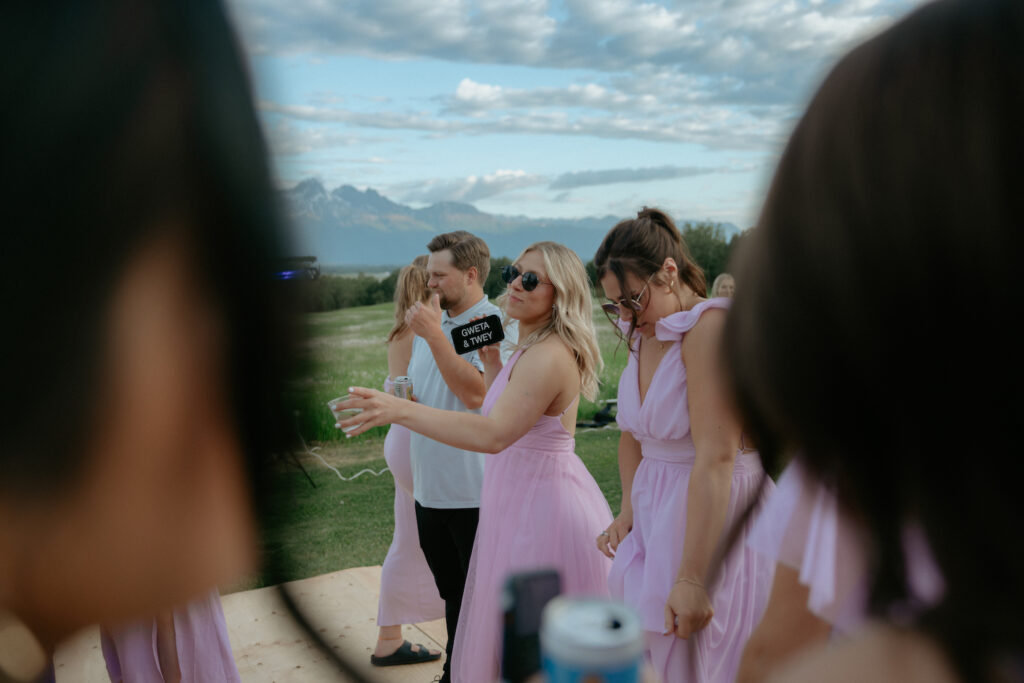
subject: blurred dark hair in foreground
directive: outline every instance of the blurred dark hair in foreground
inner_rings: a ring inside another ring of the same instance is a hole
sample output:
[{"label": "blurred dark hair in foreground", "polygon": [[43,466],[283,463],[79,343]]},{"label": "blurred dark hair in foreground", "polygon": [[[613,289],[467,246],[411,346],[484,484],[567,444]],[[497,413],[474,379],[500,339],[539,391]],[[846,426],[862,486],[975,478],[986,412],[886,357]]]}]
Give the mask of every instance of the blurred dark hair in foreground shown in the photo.
[{"label": "blurred dark hair in foreground", "polygon": [[[294,427],[281,409],[282,384],[288,374],[293,331],[284,286],[275,277],[284,252],[282,221],[245,66],[222,4],[209,0],[114,2],[6,3],[0,13],[0,87],[8,101],[0,112],[0,201],[6,212],[0,288],[6,325],[0,348],[3,383],[0,442],[0,608],[16,611],[49,648],[72,628],[99,620],[125,618],[178,603],[188,591],[206,590],[232,567],[251,566],[259,545],[252,531],[253,505],[263,500],[267,458],[286,449]],[[165,440],[120,417],[127,397],[143,397],[133,405],[161,425],[156,409],[169,386],[190,388],[163,422],[184,414],[198,418],[163,427],[174,439]],[[138,330],[171,328],[170,355],[138,366],[128,361],[145,352],[131,336]],[[149,466],[161,467],[136,488],[103,489],[113,481],[98,474],[130,475]],[[219,490],[201,475],[212,467],[231,488]],[[84,526],[91,519],[110,519],[111,529]],[[153,526],[154,519],[174,522],[180,518],[190,524]],[[141,314],[138,321],[120,319],[131,310]],[[128,500],[147,503],[146,510],[130,507]],[[109,545],[79,547],[89,539]],[[128,450],[119,461],[109,453]],[[207,558],[225,553],[219,564]]]},{"label": "blurred dark hair in foreground", "polygon": [[828,76],[793,133],[780,162],[759,223],[732,269],[740,282],[727,333],[728,361],[741,408],[770,471],[777,471],[779,459],[795,454],[812,474],[837,491],[844,510],[868,530],[873,610],[884,617],[897,618],[908,597],[901,531],[908,523],[920,523],[948,584],[945,600],[921,615],[917,626],[937,639],[966,680],[988,679],[1000,657],[1024,655],[1024,600],[1019,582],[1024,573],[1024,550],[1019,542],[1024,470],[1019,449],[1024,374],[1013,322],[1022,313],[1021,267],[1024,207],[1024,4],[1016,0],[947,0],[924,5],[897,25],[849,53]]},{"label": "blurred dark hair in foreground", "polygon": [[0,32],[5,68],[0,78],[11,105],[0,111],[0,130],[3,165],[0,201],[8,209],[0,284],[9,333],[2,336],[5,385],[20,390],[4,392],[0,488],[28,487],[35,495],[52,490],[76,474],[102,382],[105,308],[128,263],[148,243],[169,232],[190,252],[196,282],[224,316],[228,329],[227,377],[247,452],[256,453],[276,442],[268,431],[283,348],[270,271],[281,248],[282,230],[269,175],[267,155],[238,49],[219,3],[192,0],[183,2],[49,2],[45,10],[29,2],[5,7]]}]

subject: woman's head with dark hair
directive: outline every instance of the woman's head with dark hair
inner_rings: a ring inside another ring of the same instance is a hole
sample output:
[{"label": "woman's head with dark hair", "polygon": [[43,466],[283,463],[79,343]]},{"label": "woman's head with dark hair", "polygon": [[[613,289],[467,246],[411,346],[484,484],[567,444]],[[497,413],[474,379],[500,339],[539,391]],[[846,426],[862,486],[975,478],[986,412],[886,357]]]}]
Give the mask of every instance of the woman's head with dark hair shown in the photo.
[{"label": "woman's head with dark hair", "polygon": [[80,621],[122,618],[184,599],[251,566],[255,550],[251,497],[264,456],[282,443],[277,398],[286,363],[283,307],[269,275],[283,236],[265,149],[244,64],[220,3],[187,0],[180,2],[50,2],[44,11],[24,2],[0,9],[0,87],[13,105],[0,110],[0,201],[7,209],[0,288],[7,324],[0,345],[4,382],[0,436],[0,604],[15,608],[46,642]]},{"label": "woman's head with dark hair", "polygon": [[[706,281],[702,269],[692,258],[680,232],[670,217],[659,209],[644,207],[634,219],[626,219],[616,224],[604,238],[594,257],[598,282],[610,273],[618,283],[620,291],[625,292],[629,290],[626,279],[629,272],[641,281],[649,281],[655,286],[666,286],[670,284],[661,271],[667,259],[672,259],[678,270],[678,280],[700,297],[706,296]],[[633,331],[632,326],[625,338],[631,338]]]},{"label": "woman's head with dark hair", "polygon": [[1012,322],[1023,310],[1018,266],[1024,244],[1022,164],[1024,149],[1024,4],[1014,0],[944,0],[928,4],[847,55],[828,76],[794,131],[776,171],[757,229],[746,239],[733,271],[745,285],[736,293],[727,331],[727,355],[741,411],[771,472],[780,456],[795,454],[813,475],[836,490],[845,511],[865,527],[870,541],[872,605],[880,614],[907,598],[901,531],[907,523],[921,525],[947,582],[946,598],[921,621],[950,651],[962,673],[979,674],[1000,653],[1024,653],[1019,581],[1024,572],[1024,554],[1018,542],[1023,468],[1018,452],[1024,373]]}]

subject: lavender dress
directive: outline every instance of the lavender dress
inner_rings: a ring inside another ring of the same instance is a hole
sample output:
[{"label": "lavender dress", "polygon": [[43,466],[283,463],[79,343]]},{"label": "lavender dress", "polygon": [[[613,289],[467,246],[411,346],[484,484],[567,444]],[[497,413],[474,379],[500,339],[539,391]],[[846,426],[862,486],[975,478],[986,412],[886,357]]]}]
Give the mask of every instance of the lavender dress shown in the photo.
[{"label": "lavender dress", "polygon": [[[234,660],[218,592],[214,589],[204,598],[196,600],[183,607],[175,609],[173,613],[176,646],[182,683],[241,683]],[[146,620],[101,630],[101,645],[108,673],[113,683],[163,683],[164,679],[160,669],[157,651],[157,628],[155,620]]]},{"label": "lavender dress", "polygon": [[[831,624],[838,633],[849,633],[865,621],[867,604],[866,565],[863,541],[855,526],[840,512],[836,498],[827,489],[808,477],[797,460],[788,465],[779,478],[777,491],[758,516],[747,542],[750,547],[772,561],[786,565],[799,571],[799,581],[808,588],[808,610]],[[903,534],[903,543],[908,559],[908,582],[917,604],[935,604],[943,594],[944,582],[922,534],[914,526],[907,526]]]},{"label": "lavender dress", "polygon": [[[611,523],[611,511],[597,483],[574,451],[575,441],[562,425],[560,416],[542,415],[530,431],[502,452],[486,456],[479,522],[472,554],[453,652],[452,677],[453,683],[491,683],[498,680],[502,617],[500,595],[505,579],[513,572],[552,567],[559,570],[562,594],[608,596],[607,579],[610,561],[594,548],[595,535]],[[522,350],[516,352],[496,377],[485,398],[481,413],[488,415],[505,387]]]},{"label": "lavender dress", "polygon": [[[769,595],[775,564],[747,547],[743,537],[733,547],[709,593],[715,615],[708,626],[686,642],[672,634],[664,635],[664,609],[682,559],[686,526],[687,491],[696,453],[690,432],[686,370],[679,351],[684,336],[708,309],[728,308],[729,299],[716,298],[660,320],[655,327],[657,340],[674,342],[663,357],[641,405],[637,356],[631,353],[619,383],[617,419],[621,429],[630,433],[640,444],[643,457],[634,476],[631,493],[634,527],[618,547],[609,578],[610,592],[637,610],[646,633],[649,661],[665,683],[731,683],[735,677],[743,647],[761,617]],[[758,496],[766,497],[775,486],[763,473],[757,453],[740,453],[736,457],[725,529],[730,529],[735,518]]]},{"label": "lavender dress", "polygon": [[[377,622],[379,626],[387,626],[419,623],[444,617],[444,605],[419,544],[412,489],[413,485],[410,458],[410,438],[408,429],[399,425],[391,425],[383,446],[385,459],[395,481],[394,515],[395,521],[392,541],[382,566]],[[390,392],[393,386],[390,377],[385,382],[385,391]]]}]

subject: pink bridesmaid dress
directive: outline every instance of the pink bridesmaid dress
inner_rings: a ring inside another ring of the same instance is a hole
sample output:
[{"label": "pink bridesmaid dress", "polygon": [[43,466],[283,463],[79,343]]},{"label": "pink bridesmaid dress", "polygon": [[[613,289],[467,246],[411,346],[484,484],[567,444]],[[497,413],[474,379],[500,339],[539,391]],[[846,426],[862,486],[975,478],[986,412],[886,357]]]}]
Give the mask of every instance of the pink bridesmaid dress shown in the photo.
[{"label": "pink bridesmaid dress", "polygon": [[[608,596],[607,579],[610,561],[594,548],[594,537],[612,522],[611,511],[599,487],[574,450],[575,440],[563,427],[560,416],[542,416],[529,432],[503,451],[486,456],[479,520],[453,652],[452,678],[455,683],[493,683],[499,676],[502,630],[501,590],[507,577],[514,572],[553,567],[560,573],[562,595]],[[482,405],[482,414],[488,415],[508,382],[510,374],[524,350],[519,350],[512,356],[492,384]]]},{"label": "pink bridesmaid dress", "polygon": [[[409,430],[399,425],[392,425],[387,434],[383,449],[386,462],[395,482],[393,539],[382,566],[377,622],[378,626],[412,624],[435,620],[444,617],[444,605],[419,544],[412,488],[413,484],[409,450],[410,446]],[[393,384],[389,377],[385,382],[384,390],[390,394]]]},{"label": "pink bridesmaid dress", "polygon": [[[639,442],[643,456],[633,479],[631,498],[634,515],[632,530],[618,547],[609,578],[611,594],[637,610],[646,633],[649,662],[665,683],[731,683],[735,677],[744,645],[763,614],[773,578],[775,564],[747,547],[744,537],[735,543],[708,592],[715,612],[710,624],[687,641],[664,633],[664,609],[682,559],[686,527],[687,490],[696,454],[690,431],[686,368],[682,362],[680,347],[684,336],[707,310],[728,307],[729,299],[715,298],[656,322],[656,339],[673,342],[658,366],[645,398],[641,404],[637,357],[631,352],[618,387],[617,420],[621,429],[630,433]],[[740,451],[736,457],[732,479],[726,531],[751,502],[766,499],[775,485],[764,475],[757,453]]]},{"label": "pink bridesmaid dress", "polygon": [[[173,611],[176,647],[182,683],[241,683],[233,656],[218,592],[214,589],[205,597]],[[101,645],[109,676],[113,683],[163,683],[157,652],[157,625],[152,619],[101,630]]]},{"label": "pink bridesmaid dress", "polygon": [[[841,513],[835,496],[807,475],[798,461],[792,461],[779,477],[777,490],[757,518],[747,542],[750,547],[770,560],[791,567],[799,572],[799,581],[808,588],[808,610],[833,625],[836,632],[849,633],[865,621],[867,604],[866,563],[862,540],[855,527]],[[913,525],[904,529],[903,542],[908,560],[908,582],[918,604],[932,604],[940,599],[944,589],[944,582],[922,534]]]}]

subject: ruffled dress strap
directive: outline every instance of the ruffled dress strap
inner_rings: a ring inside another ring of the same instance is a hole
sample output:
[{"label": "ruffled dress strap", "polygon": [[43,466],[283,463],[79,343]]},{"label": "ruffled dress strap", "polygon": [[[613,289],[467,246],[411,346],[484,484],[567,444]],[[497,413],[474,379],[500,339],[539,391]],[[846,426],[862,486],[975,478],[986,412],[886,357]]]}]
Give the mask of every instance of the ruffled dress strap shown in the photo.
[{"label": "ruffled dress strap", "polygon": [[855,527],[841,515],[836,498],[828,489],[807,477],[798,461],[792,461],[779,477],[777,489],[755,521],[747,544],[762,555],[799,571],[799,582],[808,588],[808,609],[843,631],[850,631],[863,621],[866,595],[862,578],[865,573],[864,547]]},{"label": "ruffled dress strap", "polygon": [[674,341],[681,340],[684,335],[695,326],[703,313],[708,310],[715,309],[728,309],[731,303],[731,299],[724,297],[720,297],[702,301],[689,310],[683,311],[667,316],[656,322],[655,327],[655,336],[660,341]]}]

